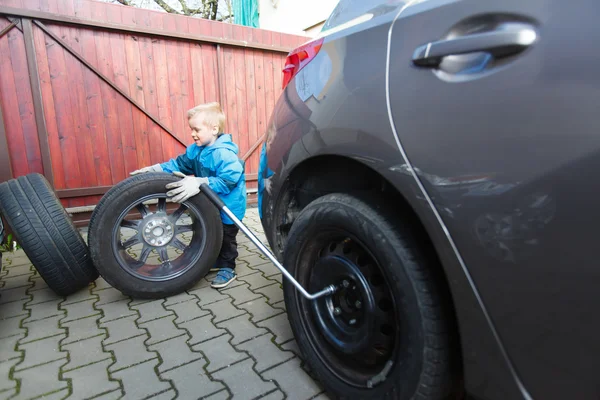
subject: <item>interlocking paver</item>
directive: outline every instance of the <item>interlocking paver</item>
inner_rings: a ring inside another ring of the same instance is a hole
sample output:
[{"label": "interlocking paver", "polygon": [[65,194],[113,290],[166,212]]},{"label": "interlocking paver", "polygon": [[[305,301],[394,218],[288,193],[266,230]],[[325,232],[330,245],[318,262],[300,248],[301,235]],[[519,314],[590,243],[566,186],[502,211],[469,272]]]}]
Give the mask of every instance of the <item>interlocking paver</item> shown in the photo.
[{"label": "interlocking paver", "polygon": [[153,396],[151,400],[172,400],[176,398],[177,398],[177,393],[174,389],[170,389],[159,394]]},{"label": "interlocking paver", "polygon": [[193,300],[186,301],[174,304],[166,305],[165,307],[173,311],[177,316],[174,322],[178,325],[184,322],[210,314],[210,312],[206,310],[201,309],[198,303],[198,298],[191,296]]},{"label": "interlocking paver", "polygon": [[68,322],[61,322],[61,327],[67,329],[67,337],[62,342],[63,345],[85,339],[102,334],[106,334],[106,329],[101,329],[98,325],[97,316],[91,316],[93,317],[83,318]]},{"label": "interlocking paver", "polygon": [[262,272],[265,276],[271,278],[269,277],[275,276],[281,273],[273,263],[269,261],[265,261],[267,262],[261,264],[253,265],[253,268]]},{"label": "interlocking paver", "polygon": [[300,360],[296,358],[284,363],[262,374],[265,379],[271,379],[276,380],[282,389],[287,395],[288,399],[298,400],[311,398],[311,397],[323,392],[323,389],[309,376],[300,368]]},{"label": "interlocking paver", "polygon": [[221,382],[211,381],[202,368],[207,364],[207,360],[201,359],[188,364],[183,365],[168,371],[163,374],[166,379],[172,380],[179,393],[178,400],[198,399],[226,388]]},{"label": "interlocking paver", "polygon": [[119,300],[114,302],[102,304],[96,304],[96,308],[101,310],[103,314],[103,318],[100,318],[100,323],[111,321],[121,318],[129,316],[136,316],[138,315],[136,310],[130,309],[128,304],[130,300],[129,299],[125,300]]},{"label": "interlocking paver", "polygon": [[197,289],[193,290],[190,290],[189,293],[198,297],[200,301],[198,303],[201,307],[205,305],[211,304],[216,302],[224,300],[229,299],[229,297],[219,291],[209,287],[205,287]]},{"label": "interlocking paver", "polygon": [[146,335],[142,335],[111,344],[105,345],[105,350],[113,352],[116,363],[110,366],[109,371],[117,371],[158,357],[157,353],[153,351],[148,351],[144,342],[146,341],[147,337]]},{"label": "interlocking paver", "polygon": [[279,283],[274,283],[271,285],[256,289],[255,292],[263,294],[264,296],[268,298],[268,304],[274,304],[283,300],[283,292],[281,287]]},{"label": "interlocking paver", "polygon": [[214,394],[204,398],[206,399],[204,400],[226,400],[230,399],[230,395],[228,391],[226,390],[224,390]]},{"label": "interlocking paver", "polygon": [[34,274],[35,272],[31,263],[27,263],[21,265],[12,267],[10,268],[6,268],[6,274],[2,275],[2,280],[5,281],[11,278],[24,275],[29,276]]},{"label": "interlocking paver", "polygon": [[245,283],[242,284],[235,287],[224,290],[223,289],[223,293],[229,295],[233,300],[233,304],[238,305],[261,297],[261,293],[255,293],[249,290],[249,285]]},{"label": "interlocking paver", "polygon": [[0,340],[0,362],[17,358],[20,358],[22,355],[22,351],[16,350],[17,343],[24,335],[16,335],[14,336],[7,337]]},{"label": "interlocking paver", "polygon": [[28,303],[30,306],[49,301],[56,300],[62,300],[63,298],[59,296],[49,288],[45,288],[41,289],[35,290],[30,290],[29,293],[32,297],[32,298]]},{"label": "interlocking paver", "polygon": [[233,336],[231,343],[235,345],[248,340],[268,332],[263,328],[259,328],[250,322],[250,315],[245,314],[216,324],[218,328],[226,328]]},{"label": "interlocking paver", "polygon": [[302,358],[302,355],[295,339],[293,339],[280,345],[284,350],[293,352],[293,353],[301,358]]},{"label": "interlocking paver", "polygon": [[264,327],[268,329],[276,336],[275,341],[279,344],[287,341],[293,338],[293,334],[289,322],[287,318],[287,314],[281,314],[274,317],[257,323],[258,326]]},{"label": "interlocking paver", "polygon": [[23,338],[20,343],[23,344],[33,341],[60,334],[67,333],[64,329],[59,326],[59,322],[62,316],[58,315],[36,321],[23,323],[23,327],[27,329],[27,336]]},{"label": "interlocking paver", "polygon": [[71,380],[73,392],[71,397],[75,399],[80,399],[89,398],[111,391],[118,390],[119,395],[121,395],[120,386],[118,381],[113,381],[109,379],[108,368],[113,361],[109,359],[66,372],[64,372],[64,377]]},{"label": "interlocking paver", "polygon": [[172,315],[139,324],[139,327],[147,329],[149,334],[149,338],[145,344],[149,345],[176,337],[186,333],[185,330],[180,330],[175,326],[174,322],[176,315]]},{"label": "interlocking paver", "polygon": [[11,336],[20,335],[25,335],[26,332],[25,329],[20,327],[23,316],[17,316],[9,318],[0,320],[0,339]]},{"label": "interlocking paver", "polygon": [[59,335],[24,344],[18,344],[18,350],[24,350],[24,361],[16,366],[15,370],[18,371],[33,367],[42,364],[62,359],[66,359],[67,353],[60,350],[59,342],[66,336],[63,334]]},{"label": "interlocking paver", "polygon": [[26,291],[32,286],[28,285],[12,288],[2,288],[2,294],[0,297],[0,306],[14,301],[24,300],[28,300],[32,297]]},{"label": "interlocking paver", "polygon": [[157,360],[150,360],[123,370],[112,373],[113,377],[121,380],[123,385],[126,399],[141,399],[171,389],[170,382],[161,381],[154,371],[154,367],[160,362]]},{"label": "interlocking paver", "polygon": [[63,302],[62,303],[63,306],[81,302],[92,299],[94,300],[98,300],[98,296],[90,293],[89,286],[88,288],[84,288],[76,292],[65,298]]},{"label": "interlocking paver", "polygon": [[240,350],[246,351],[253,356],[256,361],[255,369],[259,372],[261,372],[276,365],[295,357],[294,353],[287,351],[282,351],[277,345],[272,342],[273,338],[274,338],[272,334],[267,334],[255,338],[242,344],[236,345],[236,348]]},{"label": "interlocking paver", "polygon": [[148,350],[155,351],[159,354],[162,361],[158,368],[159,372],[167,371],[188,363],[202,358],[202,354],[199,352],[194,352],[187,343],[190,337],[188,334],[184,334],[184,335],[155,344],[148,346]]},{"label": "interlocking paver", "polygon": [[249,357],[249,355],[245,352],[238,352],[229,342],[231,335],[228,334],[212,339],[204,343],[193,346],[193,350],[202,351],[205,355],[209,362],[209,364],[206,368],[208,372],[212,372]]},{"label": "interlocking paver", "polygon": [[61,366],[66,363],[66,359],[59,360],[24,370],[15,372],[14,377],[21,380],[19,398],[26,399],[31,399],[46,394],[52,393],[64,389],[68,387],[68,383],[63,380],[59,380],[59,370]]},{"label": "interlocking paver", "polygon": [[266,382],[252,369],[254,361],[252,359],[248,359],[212,374],[214,378],[221,380],[226,384],[236,400],[249,399],[253,399],[263,394],[268,393],[277,387],[271,382]]},{"label": "interlocking paver", "polygon": [[15,363],[13,362],[0,362],[0,394],[4,391],[9,390],[16,387],[16,381],[8,379],[9,375],[11,369]]},{"label": "interlocking paver", "polygon": [[25,308],[30,311],[30,315],[23,322],[31,322],[58,315],[62,316],[66,315],[66,310],[59,310],[59,305],[62,301],[62,297],[57,299],[53,300],[32,306],[28,304],[25,305]]},{"label": "interlocking paver", "polygon": [[61,303],[60,308],[62,310],[66,310],[67,314],[65,318],[61,322],[67,322],[82,318],[84,318],[101,314],[101,311],[94,308],[94,303],[96,302],[96,298],[69,304]]},{"label": "interlocking paver", "polygon": [[213,317],[212,315],[209,315],[199,318],[180,324],[179,328],[185,328],[189,333],[192,337],[189,342],[190,346],[210,339],[225,334],[226,332],[225,330],[215,327],[211,321]]},{"label": "interlocking paver", "polygon": [[215,317],[213,321],[215,323],[229,319],[245,313],[245,312],[233,306],[232,303],[233,300],[231,298],[227,298],[218,302],[202,306],[205,310],[206,309],[210,310]]},{"label": "interlocking paver", "polygon": [[140,318],[136,321],[140,324],[154,319],[161,318],[167,316],[173,315],[173,312],[164,308],[162,304],[164,300],[161,299],[140,304],[132,306],[130,308],[139,312]]},{"label": "interlocking paver", "polygon": [[[37,274],[30,278],[30,281],[32,285],[29,291],[31,294],[35,291],[46,289],[48,288],[48,286],[44,280]],[[61,297],[59,296],[57,295],[57,297]]]},{"label": "interlocking paver", "polygon": [[4,304],[0,306],[0,320],[2,320],[13,317],[17,316],[28,315],[29,311],[25,309],[25,304],[27,303],[27,299]]},{"label": "interlocking paver", "polygon": [[9,289],[24,288],[26,289],[32,286],[31,282],[29,282],[29,278],[34,274],[31,273],[29,274],[13,276],[7,276],[3,277],[3,292],[9,290]]},{"label": "interlocking paver", "polygon": [[261,400],[281,400],[285,398],[285,394],[280,390],[277,390],[267,395],[261,397]]},{"label": "interlocking paver", "polygon": [[63,366],[63,371],[68,371],[93,363],[109,359],[112,361],[112,355],[108,352],[104,352],[102,345],[104,334],[99,336],[90,338],[76,342],[71,343],[66,345],[62,345],[62,350],[68,352],[69,356],[69,363]]},{"label": "interlocking paver", "polygon": [[99,300],[96,304],[97,306],[111,303],[122,300],[128,302],[132,300],[116,289],[110,287],[100,290],[92,290],[93,293],[98,296]]},{"label": "interlocking paver", "polygon": [[259,299],[242,304],[241,303],[238,307],[247,311],[252,315],[251,320],[254,323],[261,321],[279,314],[283,313],[283,309],[275,308],[268,304],[266,298],[259,298]]},{"label": "interlocking paver", "polygon": [[135,323],[137,316],[135,315],[108,322],[101,323],[99,327],[108,329],[108,336],[105,340],[104,344],[106,345],[130,338],[141,335],[146,335],[146,331],[137,327]]},{"label": "interlocking paver", "polygon": [[253,290],[267,286],[271,285],[275,282],[273,280],[265,278],[263,274],[259,271],[254,273],[240,278],[239,279],[244,281],[249,284],[251,290]]},{"label": "interlocking paver", "polygon": [[92,292],[95,293],[103,289],[109,288],[113,289],[112,286],[101,277],[100,277],[94,281]]},{"label": "interlocking paver", "polygon": [[93,399],[95,400],[120,400],[124,398],[123,395],[122,389],[116,389],[118,390],[111,391],[98,396]]},{"label": "interlocking paver", "polygon": [[191,295],[186,292],[182,292],[184,293],[177,294],[167,298],[164,303],[165,308],[170,308],[166,306],[169,306],[180,303],[187,302],[191,300],[198,300],[195,296]]}]

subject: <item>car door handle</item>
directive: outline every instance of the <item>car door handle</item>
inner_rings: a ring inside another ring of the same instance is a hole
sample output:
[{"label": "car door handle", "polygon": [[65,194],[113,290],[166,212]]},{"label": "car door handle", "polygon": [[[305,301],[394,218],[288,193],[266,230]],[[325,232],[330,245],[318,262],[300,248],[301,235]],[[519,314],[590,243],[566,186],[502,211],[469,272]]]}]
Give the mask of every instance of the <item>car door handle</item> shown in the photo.
[{"label": "car door handle", "polygon": [[522,51],[535,42],[537,35],[536,30],[530,25],[522,23],[506,23],[491,31],[476,33],[428,43],[419,47],[414,51],[412,60],[414,65],[422,67],[436,68],[441,62],[443,57],[453,55],[477,52],[486,52],[490,53],[497,58],[515,54]]}]

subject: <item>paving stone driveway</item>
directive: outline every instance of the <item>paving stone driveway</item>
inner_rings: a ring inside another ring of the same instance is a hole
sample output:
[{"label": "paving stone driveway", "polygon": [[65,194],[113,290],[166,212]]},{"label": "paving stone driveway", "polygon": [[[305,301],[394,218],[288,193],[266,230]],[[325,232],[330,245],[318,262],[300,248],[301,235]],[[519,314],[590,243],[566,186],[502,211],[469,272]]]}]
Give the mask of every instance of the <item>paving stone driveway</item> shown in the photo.
[{"label": "paving stone driveway", "polygon": [[[204,279],[193,288],[182,294],[156,301],[140,301],[124,296],[100,278],[86,289],[66,298],[59,297],[50,291],[22,251],[4,254],[2,269],[0,273],[0,399],[65,399],[174,399],[255,399],[327,399],[322,389],[303,369],[286,315],[281,286],[281,273],[240,233],[239,246],[238,281],[220,292],[209,287],[209,280]],[[262,232],[256,209],[250,208],[245,221],[254,232]]]}]

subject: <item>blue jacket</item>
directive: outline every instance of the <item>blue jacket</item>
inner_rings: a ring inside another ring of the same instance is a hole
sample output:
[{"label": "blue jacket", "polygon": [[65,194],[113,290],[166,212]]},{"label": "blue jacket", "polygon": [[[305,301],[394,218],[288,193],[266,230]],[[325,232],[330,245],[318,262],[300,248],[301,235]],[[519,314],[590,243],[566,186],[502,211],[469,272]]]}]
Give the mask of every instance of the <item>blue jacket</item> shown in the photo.
[{"label": "blue jacket", "polygon": [[[199,146],[195,144],[188,146],[185,153],[160,165],[165,172],[179,171],[187,175],[193,175],[197,177],[208,177],[209,186],[222,200],[238,219],[242,220],[245,215],[247,198],[244,170],[244,162],[238,158],[238,147],[231,139],[231,134],[222,134],[212,146]],[[221,210],[221,217],[224,224],[233,224],[232,220]]]}]

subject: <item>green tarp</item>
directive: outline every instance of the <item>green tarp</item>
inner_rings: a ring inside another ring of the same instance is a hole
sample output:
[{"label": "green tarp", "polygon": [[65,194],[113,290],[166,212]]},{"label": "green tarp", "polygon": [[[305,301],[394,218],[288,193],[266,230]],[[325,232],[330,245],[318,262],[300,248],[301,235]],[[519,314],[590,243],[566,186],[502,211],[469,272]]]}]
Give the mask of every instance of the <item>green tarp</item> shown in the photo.
[{"label": "green tarp", "polygon": [[258,0],[233,0],[234,23],[241,25],[257,28],[259,27],[259,15]]}]

